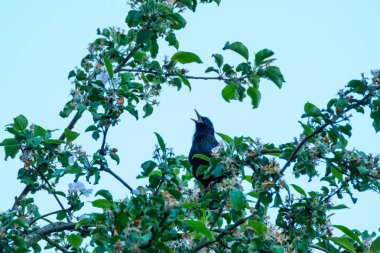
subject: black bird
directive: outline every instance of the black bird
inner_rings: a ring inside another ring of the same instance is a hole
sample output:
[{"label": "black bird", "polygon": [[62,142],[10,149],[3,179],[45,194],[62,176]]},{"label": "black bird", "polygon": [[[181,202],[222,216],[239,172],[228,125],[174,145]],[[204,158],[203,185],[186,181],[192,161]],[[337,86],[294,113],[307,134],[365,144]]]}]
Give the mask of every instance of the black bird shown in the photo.
[{"label": "black bird", "polygon": [[213,182],[218,179],[212,176],[203,179],[204,175],[202,174],[197,176],[197,170],[200,165],[204,165],[209,166],[208,162],[200,158],[192,157],[196,154],[201,154],[206,156],[211,157],[212,149],[219,145],[218,141],[215,138],[214,133],[215,133],[213,125],[209,118],[201,116],[195,109],[195,112],[198,120],[192,119],[196,125],[196,129],[193,138],[192,146],[189,155],[189,161],[193,167],[192,172],[195,178],[207,189],[212,181]]}]

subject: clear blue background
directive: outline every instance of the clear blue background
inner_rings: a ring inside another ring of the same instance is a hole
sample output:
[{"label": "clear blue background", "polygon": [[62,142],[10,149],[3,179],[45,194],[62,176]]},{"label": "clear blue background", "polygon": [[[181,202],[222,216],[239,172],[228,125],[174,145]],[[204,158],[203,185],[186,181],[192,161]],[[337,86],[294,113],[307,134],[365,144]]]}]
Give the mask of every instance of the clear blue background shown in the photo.
[{"label": "clear blue background", "polygon": [[[269,48],[276,53],[277,63],[287,80],[282,90],[277,89],[273,83],[265,82],[261,83],[262,101],[259,109],[252,111],[249,101],[226,103],[220,96],[223,83],[215,81],[192,81],[192,92],[185,88],[179,92],[170,87],[165,87],[160,98],[161,103],[151,117],[137,121],[129,115],[123,116],[120,125],[110,131],[108,142],[111,147],[117,147],[122,161],[119,166],[112,166],[113,170],[134,187],[144,183],[135,179],[142,162],[151,158],[153,147],[156,141],[153,132],[159,132],[164,138],[168,146],[173,147],[176,154],[188,154],[195,125],[188,119],[194,116],[193,108],[212,119],[217,131],[233,136],[243,135],[261,138],[263,142],[272,142],[279,144],[290,141],[301,132],[298,122],[303,112],[303,104],[308,101],[322,107],[351,79],[358,78],[363,71],[368,77],[371,69],[380,68],[379,1],[330,0],[314,1],[290,0],[245,0],[233,1],[223,0],[219,9],[215,4],[199,6],[197,13],[186,13],[188,24],[177,36],[180,42],[180,50],[196,52],[205,61],[205,66],[187,65],[191,75],[202,75],[205,68],[213,63],[211,54],[221,53],[236,63],[243,59],[232,52],[221,51],[225,42],[241,41],[249,48],[251,57],[260,49]],[[111,26],[126,28],[124,21],[128,8],[125,1],[82,0],[78,1],[14,1],[0,2],[0,125],[2,129],[19,114],[23,114],[32,122],[50,129],[59,129],[57,136],[70,120],[60,118],[58,114],[69,97],[71,85],[67,78],[68,72],[80,63],[81,58],[86,55],[88,44],[96,38],[96,29]],[[353,206],[348,196],[337,202],[349,205],[350,209],[340,211],[331,222],[362,230],[377,231],[380,225],[378,217],[380,210],[379,195],[372,193],[355,194],[360,200]],[[18,170],[22,164],[16,160],[5,161],[0,158],[0,210],[8,210],[23,187],[16,179]],[[367,111],[366,115],[355,115],[352,120],[353,134],[349,146],[368,152],[379,153],[380,135],[375,135]],[[88,185],[89,188],[105,187],[111,190],[118,199],[127,196],[127,190],[110,176],[104,175],[99,186]],[[52,196],[41,194],[34,198],[41,207],[41,213],[59,209]],[[88,134],[82,134],[78,140],[91,155],[101,144],[92,140]],[[288,168],[288,183],[296,183],[312,189],[320,189],[320,182],[307,183],[307,177],[294,181]],[[73,129],[82,133],[92,119],[86,115]],[[174,54],[162,44],[161,56]],[[65,192],[70,180],[66,179],[58,186]],[[3,129],[0,133],[1,140],[8,136]],[[1,148],[0,156],[5,157]]]}]

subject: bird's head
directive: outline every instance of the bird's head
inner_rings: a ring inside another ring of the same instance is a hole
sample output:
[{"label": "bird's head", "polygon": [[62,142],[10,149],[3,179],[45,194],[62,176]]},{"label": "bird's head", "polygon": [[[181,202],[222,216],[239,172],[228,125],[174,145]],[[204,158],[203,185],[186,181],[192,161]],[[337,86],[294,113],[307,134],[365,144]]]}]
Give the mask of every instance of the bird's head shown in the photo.
[{"label": "bird's head", "polygon": [[190,119],[193,120],[195,122],[196,126],[196,132],[201,132],[214,134],[214,129],[213,124],[209,118],[202,116],[194,109],[197,116],[197,119]]}]

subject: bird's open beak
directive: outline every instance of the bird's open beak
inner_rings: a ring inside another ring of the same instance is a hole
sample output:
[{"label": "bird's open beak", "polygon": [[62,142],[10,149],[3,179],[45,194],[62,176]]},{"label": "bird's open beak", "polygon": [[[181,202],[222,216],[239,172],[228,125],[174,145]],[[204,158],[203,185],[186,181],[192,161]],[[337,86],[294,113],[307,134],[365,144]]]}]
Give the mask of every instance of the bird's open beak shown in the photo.
[{"label": "bird's open beak", "polygon": [[196,123],[202,123],[203,121],[202,120],[202,116],[198,113],[196,109],[194,109],[195,112],[197,116],[197,120],[196,120],[192,118],[190,119],[192,120]]}]

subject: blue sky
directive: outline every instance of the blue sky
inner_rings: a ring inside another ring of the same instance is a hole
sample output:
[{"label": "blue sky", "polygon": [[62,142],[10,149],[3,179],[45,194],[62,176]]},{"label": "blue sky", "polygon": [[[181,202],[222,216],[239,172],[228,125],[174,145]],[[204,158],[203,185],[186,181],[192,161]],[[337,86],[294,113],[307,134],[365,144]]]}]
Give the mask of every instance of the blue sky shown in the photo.
[{"label": "blue sky", "polygon": [[[122,161],[121,165],[112,169],[135,188],[143,182],[134,179],[139,172],[141,163],[151,158],[155,139],[153,132],[159,132],[177,154],[188,154],[194,127],[189,118],[194,116],[193,108],[211,118],[217,131],[233,136],[245,135],[279,144],[290,141],[301,132],[298,122],[303,111],[303,104],[308,101],[322,107],[341,88],[351,79],[360,78],[360,72],[369,75],[371,69],[380,68],[380,39],[378,24],[379,1],[329,0],[315,1],[289,0],[269,0],[265,1],[251,0],[223,0],[219,9],[215,4],[200,6],[198,12],[185,14],[188,24],[177,36],[180,42],[180,50],[196,52],[205,61],[205,66],[187,65],[191,75],[203,75],[203,70],[213,62],[211,57],[212,53],[222,53],[234,63],[242,59],[235,54],[221,50],[226,42],[241,41],[249,48],[251,57],[260,49],[268,48],[276,52],[277,63],[287,80],[281,91],[268,81],[261,84],[262,99],[259,109],[251,110],[250,101],[225,103],[220,94],[223,84],[216,81],[192,81],[192,92],[185,89],[178,92],[173,88],[165,87],[160,98],[160,105],[151,117],[137,121],[129,115],[123,116],[120,125],[110,131],[109,143],[111,147],[118,147]],[[1,2],[0,9],[1,46],[0,51],[0,125],[3,129],[17,114],[23,114],[32,122],[51,129],[63,129],[68,123],[69,119],[61,119],[58,114],[69,97],[71,85],[67,78],[68,72],[80,63],[81,58],[86,55],[86,48],[96,37],[96,29],[111,26],[126,28],[124,21],[128,8],[125,1],[84,0],[80,1],[16,1]],[[357,194],[360,198],[356,205],[351,205],[349,198],[339,201],[352,207],[337,214],[333,219],[333,223],[363,230],[378,231],[380,224],[377,217],[380,212],[379,196],[373,193]],[[368,152],[379,153],[380,135],[375,135],[368,115],[355,115],[352,120],[353,134],[349,145]],[[14,160],[5,161],[1,158],[0,167],[2,174],[0,181],[0,210],[5,210],[13,204],[14,197],[20,193],[22,186],[16,181],[17,171],[21,164]],[[101,180],[100,187],[110,188],[118,198],[123,198],[126,192],[118,182],[106,175]],[[100,143],[93,141],[89,135],[82,134],[78,140],[90,153],[99,147]],[[49,196],[41,195],[37,201],[44,210],[50,211],[58,209]],[[81,133],[89,125],[90,117],[86,114],[75,130]],[[162,45],[161,56],[171,55],[175,52]],[[305,184],[307,178],[302,178],[295,183],[319,188],[319,184]],[[60,185],[62,190],[67,191],[68,181]],[[5,132],[0,131],[1,140],[7,136]],[[0,157],[4,157],[4,153],[1,149]]]}]

